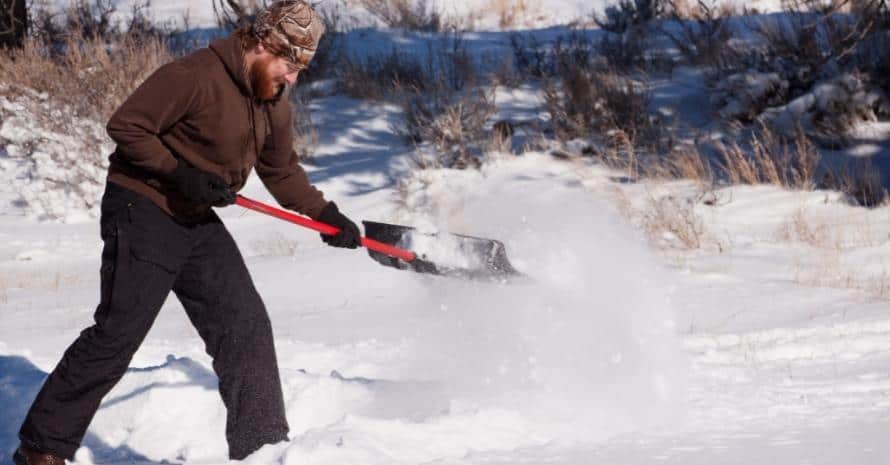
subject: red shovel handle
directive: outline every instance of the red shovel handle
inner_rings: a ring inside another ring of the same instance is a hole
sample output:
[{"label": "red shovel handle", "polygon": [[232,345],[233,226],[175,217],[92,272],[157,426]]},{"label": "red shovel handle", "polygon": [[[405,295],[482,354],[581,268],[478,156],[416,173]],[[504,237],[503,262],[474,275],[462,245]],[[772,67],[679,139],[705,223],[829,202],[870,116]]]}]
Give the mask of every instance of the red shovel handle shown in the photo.
[{"label": "red shovel handle", "polygon": [[[245,208],[269,215],[298,225],[318,232],[325,235],[335,235],[341,232],[339,228],[271,206],[267,204],[238,195],[236,199],[236,204]],[[366,237],[361,237],[361,245],[366,248],[375,251],[410,262],[416,260],[416,254],[408,250],[392,246]]]}]

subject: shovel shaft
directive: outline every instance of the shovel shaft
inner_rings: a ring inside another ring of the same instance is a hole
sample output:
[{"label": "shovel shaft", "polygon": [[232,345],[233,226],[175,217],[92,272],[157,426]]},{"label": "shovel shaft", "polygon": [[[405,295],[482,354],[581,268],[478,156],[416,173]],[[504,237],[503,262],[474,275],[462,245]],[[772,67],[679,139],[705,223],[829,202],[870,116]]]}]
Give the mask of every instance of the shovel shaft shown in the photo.
[{"label": "shovel shaft", "polygon": [[[264,203],[238,195],[236,199],[236,204],[245,208],[269,215],[298,225],[318,232],[325,235],[335,235],[339,233],[340,229],[331,225],[324,223],[274,207]],[[410,262],[416,260],[416,254],[411,251],[386,244],[366,237],[362,237],[361,242],[362,246],[368,249],[372,250]]]}]

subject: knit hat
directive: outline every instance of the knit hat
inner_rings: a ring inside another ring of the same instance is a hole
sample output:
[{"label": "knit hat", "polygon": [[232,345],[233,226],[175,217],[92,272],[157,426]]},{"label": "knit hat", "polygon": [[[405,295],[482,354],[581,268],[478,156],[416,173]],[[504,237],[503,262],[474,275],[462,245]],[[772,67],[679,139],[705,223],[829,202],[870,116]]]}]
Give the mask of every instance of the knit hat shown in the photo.
[{"label": "knit hat", "polygon": [[274,52],[283,56],[294,63],[306,66],[315,54],[319,42],[325,31],[325,26],[315,10],[310,4],[302,0],[284,0],[275,2],[257,14],[252,29],[254,36]]}]

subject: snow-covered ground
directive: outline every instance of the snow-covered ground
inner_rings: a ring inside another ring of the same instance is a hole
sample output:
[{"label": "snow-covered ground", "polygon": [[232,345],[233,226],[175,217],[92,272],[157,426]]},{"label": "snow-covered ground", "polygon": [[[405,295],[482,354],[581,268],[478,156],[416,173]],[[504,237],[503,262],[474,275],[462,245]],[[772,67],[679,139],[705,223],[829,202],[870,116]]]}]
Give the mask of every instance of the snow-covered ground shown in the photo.
[{"label": "snow-covered ground", "polygon": [[[291,436],[289,442],[266,447],[245,460],[252,464],[538,464],[753,464],[876,465],[890,463],[890,317],[886,312],[890,286],[890,210],[850,207],[837,192],[793,192],[761,185],[706,190],[687,182],[618,182],[622,176],[581,159],[560,160],[543,153],[493,154],[480,171],[410,170],[412,148],[391,131],[402,116],[397,106],[328,95],[310,103],[320,142],[307,169],[312,180],[352,218],[408,224],[500,239],[523,278],[504,282],[482,282],[434,277],[379,266],[363,252],[327,248],[315,234],[234,206],[218,210],[239,244],[273,321]],[[53,201],[45,184],[24,192],[22,177],[34,171],[8,147],[0,153],[0,464],[8,464],[18,428],[34,395],[69,343],[90,323],[98,297],[99,236],[96,218],[75,214],[68,223],[38,220],[26,201],[35,195],[64,210],[68,204]],[[203,344],[172,296],[120,384],[105,399],[76,458],[76,464],[225,463],[224,410]],[[653,82],[653,109],[673,109],[691,127],[707,127],[701,78],[695,70],[679,69],[670,80]],[[524,87],[495,91],[500,116],[517,121],[540,120],[540,90]],[[501,36],[470,35],[474,51],[505,46]],[[27,125],[7,117],[4,138],[27,140]],[[255,177],[242,194],[272,201]],[[43,139],[82,151],[53,132]],[[15,102],[1,101],[3,110],[15,114]],[[887,145],[870,139],[878,152]]]},{"label": "snow-covered ground", "polygon": [[[319,154],[310,169],[313,180],[355,218],[422,224],[503,239],[514,265],[529,277],[509,283],[483,283],[437,278],[381,267],[361,252],[326,248],[314,234],[231,206],[220,212],[241,246],[273,319],[292,434],[291,443],[269,446],[248,459],[248,463],[703,463],[887,463],[890,451],[884,440],[890,421],[890,322],[877,289],[844,284],[885,278],[890,217],[886,211],[848,208],[833,194],[788,192],[764,186],[715,191],[715,201],[694,204],[711,245],[695,251],[654,252],[627,212],[665,196],[696,199],[689,184],[620,185],[610,181],[610,173],[584,163],[557,161],[543,154],[496,157],[480,171],[407,173],[402,155],[409,150],[386,129],[399,117],[395,108],[333,96],[312,103],[320,133]],[[4,191],[0,264],[0,411],[0,444],[6,461],[26,406],[66,346],[89,321],[98,295],[98,236],[96,223],[60,224],[27,219],[14,207],[15,193]],[[171,298],[124,379],[103,402],[76,463],[162,462],[224,463],[224,412],[203,347],[175,298]],[[824,242],[796,240],[794,221],[823,225]],[[259,183],[253,180],[245,193],[269,200]],[[833,232],[856,243],[834,242]],[[397,196],[396,179],[406,179]]]}]

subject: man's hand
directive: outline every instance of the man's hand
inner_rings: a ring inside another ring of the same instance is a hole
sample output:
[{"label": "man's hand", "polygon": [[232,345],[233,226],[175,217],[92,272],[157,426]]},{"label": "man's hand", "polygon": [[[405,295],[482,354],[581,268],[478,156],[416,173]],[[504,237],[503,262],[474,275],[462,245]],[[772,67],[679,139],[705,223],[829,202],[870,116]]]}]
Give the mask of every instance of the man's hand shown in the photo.
[{"label": "man's hand", "polygon": [[360,246],[361,233],[357,225],[339,211],[334,202],[329,202],[322,210],[317,219],[319,221],[341,229],[337,235],[333,236],[321,234],[322,240],[330,246],[354,249]]},{"label": "man's hand", "polygon": [[206,204],[217,206],[225,206],[233,204],[236,198],[235,194],[231,191],[223,178],[218,175],[195,168],[180,159],[178,165],[171,178],[173,187],[188,200],[195,203]]}]

